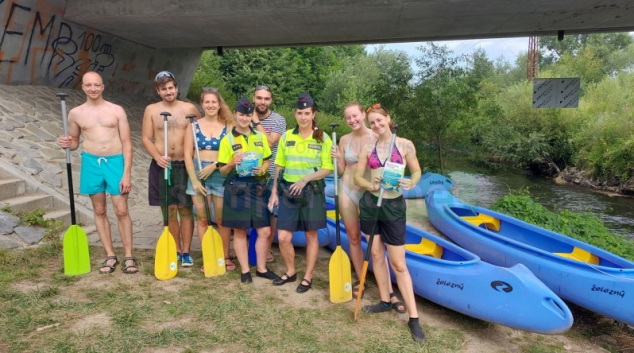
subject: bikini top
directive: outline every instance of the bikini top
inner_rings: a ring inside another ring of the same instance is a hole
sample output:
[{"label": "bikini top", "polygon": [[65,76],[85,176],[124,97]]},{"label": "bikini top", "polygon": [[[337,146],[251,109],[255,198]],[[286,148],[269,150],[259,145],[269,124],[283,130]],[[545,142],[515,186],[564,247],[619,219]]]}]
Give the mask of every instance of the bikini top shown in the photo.
[{"label": "bikini top", "polygon": [[[383,163],[379,160],[376,149],[376,142],[375,146],[368,159],[368,167],[371,169],[376,169],[380,168],[384,166],[385,160]],[[403,160],[401,155],[396,145],[395,145],[392,151],[390,158],[390,162],[396,163],[403,164]],[[387,162],[387,157],[386,160]]]},{"label": "bikini top", "polygon": [[199,149],[203,149],[207,150],[218,151],[220,146],[220,142],[226,134],[227,129],[226,124],[224,127],[219,137],[218,138],[210,137],[205,136],[202,132],[197,121],[196,122],[196,139]]},{"label": "bikini top", "polygon": [[[358,161],[358,155],[353,154],[355,152],[350,149],[350,145],[352,140],[352,136],[348,139],[348,144],[344,152],[344,159],[346,163],[346,165],[351,165],[349,166],[356,164]],[[371,137],[372,139],[372,135],[370,135]]]}]

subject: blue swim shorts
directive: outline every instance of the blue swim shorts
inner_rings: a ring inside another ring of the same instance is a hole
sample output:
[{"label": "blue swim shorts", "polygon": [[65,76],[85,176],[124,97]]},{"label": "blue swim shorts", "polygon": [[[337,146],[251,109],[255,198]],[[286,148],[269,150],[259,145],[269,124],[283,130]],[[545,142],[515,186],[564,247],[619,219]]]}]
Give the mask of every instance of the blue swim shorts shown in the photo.
[{"label": "blue swim shorts", "polygon": [[122,154],[107,156],[98,156],[86,152],[82,152],[81,170],[80,177],[80,194],[91,195],[102,193],[104,191],[111,195],[120,195],[120,183],[124,173],[124,159]]},{"label": "blue swim shorts", "polygon": [[[222,175],[217,168],[205,181],[206,191],[207,189],[207,195],[211,195],[219,197],[224,197],[224,184],[226,177]],[[186,194],[191,195],[196,195],[197,193],[194,189],[190,179],[188,181]],[[203,169],[210,164],[210,161],[203,160],[201,162]],[[197,159],[192,160],[194,163],[196,174],[199,172]]]}]

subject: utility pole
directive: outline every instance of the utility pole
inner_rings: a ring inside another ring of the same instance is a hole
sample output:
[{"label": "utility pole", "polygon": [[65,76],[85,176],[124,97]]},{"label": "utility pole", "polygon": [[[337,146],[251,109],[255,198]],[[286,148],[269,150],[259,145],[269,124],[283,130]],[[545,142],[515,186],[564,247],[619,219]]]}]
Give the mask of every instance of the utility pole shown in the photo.
[{"label": "utility pole", "polygon": [[539,52],[538,37],[529,37],[528,50],[527,76],[529,83],[537,75],[538,71],[538,66]]}]

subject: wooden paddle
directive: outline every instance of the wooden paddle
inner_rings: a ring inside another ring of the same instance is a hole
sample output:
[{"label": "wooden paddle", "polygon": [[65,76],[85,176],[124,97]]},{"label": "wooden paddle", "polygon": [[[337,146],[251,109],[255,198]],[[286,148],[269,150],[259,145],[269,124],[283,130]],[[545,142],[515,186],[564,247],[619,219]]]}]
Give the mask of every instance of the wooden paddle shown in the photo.
[{"label": "wooden paddle", "polygon": [[[205,193],[204,198],[205,209],[207,221],[207,229],[201,241],[201,246],[203,258],[204,273],[206,277],[213,277],[225,274],[226,270],[224,259],[224,252],[222,239],[217,231],[212,226],[210,208],[206,194]],[[202,170],[202,165],[200,157],[194,124],[194,119],[198,116],[194,114],[190,114],[185,117],[190,120],[199,171]],[[205,185],[205,180],[200,180],[203,186]]]},{"label": "wooden paddle", "polygon": [[[331,257],[329,265],[330,299],[331,303],[342,303],[352,300],[351,271],[350,261],[348,256],[341,247],[339,210],[337,182],[338,174],[337,159],[333,158],[334,168],[335,211],[336,233],[336,237],[337,245],[335,250]],[[340,125],[336,123],[331,123],[328,125],[332,127],[332,135],[333,145],[336,146],[336,135],[335,128]]]},{"label": "wooden paddle", "polygon": [[[89,273],[91,269],[87,236],[84,230],[76,224],[76,220],[73,189],[71,165],[70,162],[70,151],[67,147],[66,152],[67,175],[71,218],[71,225],[64,234],[63,241],[63,248],[64,270],[65,275],[70,276],[79,275]],[[67,120],[65,99],[68,95],[65,93],[58,93],[56,97],[60,98],[63,121],[64,135],[68,137],[68,127]]]},{"label": "wooden paddle", "polygon": [[[374,222],[372,231],[369,235],[369,239],[367,248],[364,256],[364,260],[362,270],[362,275],[360,281],[358,295],[356,300],[354,316],[354,320],[357,320],[358,314],[359,309],[364,287],[370,257],[372,245],[375,233],[379,210],[381,206],[384,192],[384,188],[381,186],[380,188],[379,197],[377,201],[377,207],[374,213]],[[388,156],[386,161],[390,161],[390,159],[395,142],[396,137],[397,125],[395,125],[388,151]]]},{"label": "wooden paddle", "polygon": [[[175,241],[169,230],[168,224],[169,204],[168,192],[169,176],[169,168],[165,168],[164,172],[165,186],[164,195],[165,199],[164,212],[164,227],[163,232],[158,240],[155,252],[155,277],[160,280],[169,280],[176,276],[178,268],[177,259],[177,250]],[[159,113],[164,117],[164,154],[167,158],[168,144],[168,117],[172,115],[168,112]]]}]

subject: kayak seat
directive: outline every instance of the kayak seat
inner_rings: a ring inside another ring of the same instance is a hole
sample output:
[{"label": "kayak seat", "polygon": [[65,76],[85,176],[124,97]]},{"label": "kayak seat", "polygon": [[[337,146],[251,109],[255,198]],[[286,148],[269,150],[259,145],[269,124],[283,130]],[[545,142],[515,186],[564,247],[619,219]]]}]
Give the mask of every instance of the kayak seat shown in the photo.
[{"label": "kayak seat", "polygon": [[476,216],[462,216],[461,218],[470,223],[478,227],[483,225],[489,230],[500,231],[500,223],[499,219],[493,217],[485,214],[480,213]]},{"label": "kayak seat", "polygon": [[577,247],[575,247],[571,253],[553,253],[556,255],[567,258],[577,261],[582,262],[589,263],[597,265],[599,264],[599,257],[587,251]]},{"label": "kayak seat", "polygon": [[423,238],[420,244],[406,244],[406,250],[419,254],[429,256],[436,258],[441,258],[443,253],[443,247],[430,240]]}]

